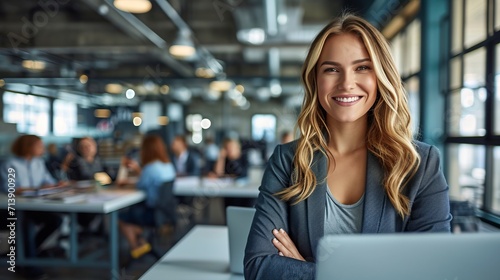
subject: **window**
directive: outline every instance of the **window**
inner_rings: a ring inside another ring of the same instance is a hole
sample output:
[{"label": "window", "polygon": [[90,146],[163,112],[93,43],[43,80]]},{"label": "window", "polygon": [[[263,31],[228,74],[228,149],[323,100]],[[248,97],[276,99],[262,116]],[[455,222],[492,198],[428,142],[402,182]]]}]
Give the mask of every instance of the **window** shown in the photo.
[{"label": "window", "polygon": [[44,136],[48,134],[49,130],[49,111],[50,107],[48,99],[31,95],[20,94],[6,91],[3,95],[4,112],[3,120],[8,123],[16,123],[18,132],[33,134],[40,136]]},{"label": "window", "polygon": [[269,114],[256,114],[252,116],[252,139],[256,141],[264,140],[268,143],[274,143],[275,139],[276,131],[276,116]]},{"label": "window", "polygon": [[450,1],[451,7],[451,35],[449,83],[447,94],[446,121],[447,177],[450,187],[450,193],[453,198],[472,201],[481,211],[500,216],[500,147],[500,44],[500,32],[496,31],[500,25],[499,10],[500,0],[462,0],[460,1]]},{"label": "window", "polygon": [[[495,128],[494,130],[494,134],[499,135],[500,135],[500,44],[496,44],[496,61],[495,82],[495,90],[494,88],[495,95],[495,100],[494,104],[495,112],[494,124]],[[497,4],[500,5],[500,3]]]},{"label": "window", "polygon": [[[500,173],[498,172],[494,172],[493,183],[494,188],[493,191],[493,204],[492,202],[493,207],[492,207],[494,212],[500,215]],[[493,150],[493,155],[494,161],[493,165],[494,169],[492,170],[500,170],[500,147],[495,147]]]},{"label": "window", "polygon": [[[464,43],[465,47],[469,47],[486,39],[486,32],[487,4],[487,0],[465,0],[465,10],[464,39]],[[458,0],[453,2],[459,2]]]},{"label": "window", "polygon": [[470,201],[478,207],[482,206],[484,189],[485,171],[485,146],[462,144],[452,144],[448,146],[449,157],[455,159],[455,160],[449,162],[448,166],[449,170],[448,183],[450,187],[450,197],[453,199]]},{"label": "window", "polygon": [[418,133],[420,114],[420,103],[419,86],[420,82],[418,76],[420,69],[420,41],[421,27],[419,19],[415,19],[401,32],[396,35],[391,41],[391,48],[396,66],[402,78],[405,89],[408,95],[408,99],[412,121],[414,133]]},{"label": "window", "polygon": [[77,129],[77,106],[75,103],[62,100],[54,100],[53,107],[53,129],[54,135],[61,136],[70,136],[75,134]]}]

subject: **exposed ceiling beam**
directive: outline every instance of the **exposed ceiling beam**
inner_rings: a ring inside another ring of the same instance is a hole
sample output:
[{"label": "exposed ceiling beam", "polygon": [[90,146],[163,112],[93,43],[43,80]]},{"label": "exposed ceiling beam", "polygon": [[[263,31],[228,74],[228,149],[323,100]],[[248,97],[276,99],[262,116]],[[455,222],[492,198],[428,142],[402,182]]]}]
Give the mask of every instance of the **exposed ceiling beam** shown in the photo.
[{"label": "exposed ceiling beam", "polygon": [[[134,15],[117,10],[109,0],[102,1],[100,0],[88,0],[83,2],[85,2],[96,11],[101,14],[112,23],[127,34],[141,41],[151,43],[157,47],[157,51],[154,52],[158,57],[161,62],[167,65],[181,76],[186,77],[191,77],[194,75],[194,71],[169,55],[167,48],[168,43],[159,36],[141,21],[134,16]],[[107,7],[107,12],[105,13],[100,12],[101,6]]]}]

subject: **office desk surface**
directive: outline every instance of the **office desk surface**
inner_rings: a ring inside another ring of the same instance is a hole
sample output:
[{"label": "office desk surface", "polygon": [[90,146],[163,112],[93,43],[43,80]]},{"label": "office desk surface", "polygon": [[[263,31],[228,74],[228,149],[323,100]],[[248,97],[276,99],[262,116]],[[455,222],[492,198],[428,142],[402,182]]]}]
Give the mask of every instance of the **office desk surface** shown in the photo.
[{"label": "office desk surface", "polygon": [[259,193],[260,182],[251,182],[239,183],[229,179],[215,179],[205,178],[201,179],[196,177],[182,177],[176,179],[174,183],[174,194],[180,196],[214,197],[227,197],[250,198],[256,198]]},{"label": "office desk surface", "polygon": [[[96,213],[105,214],[124,208],[142,201],[146,198],[145,192],[138,190],[122,190],[118,189],[116,190],[104,190],[94,193],[88,193],[86,199],[78,202],[68,203],[57,201],[53,201],[41,198],[34,198],[16,197],[14,207],[16,210],[35,211],[67,212],[88,213]],[[7,197],[1,194],[0,199],[2,205],[7,205]]]},{"label": "office desk surface", "polygon": [[244,280],[243,275],[237,275],[229,273],[229,265],[228,234],[227,227],[223,226],[200,226],[195,227],[185,236],[153,266],[139,279],[143,280],[164,279],[190,280],[194,279],[215,280]]}]

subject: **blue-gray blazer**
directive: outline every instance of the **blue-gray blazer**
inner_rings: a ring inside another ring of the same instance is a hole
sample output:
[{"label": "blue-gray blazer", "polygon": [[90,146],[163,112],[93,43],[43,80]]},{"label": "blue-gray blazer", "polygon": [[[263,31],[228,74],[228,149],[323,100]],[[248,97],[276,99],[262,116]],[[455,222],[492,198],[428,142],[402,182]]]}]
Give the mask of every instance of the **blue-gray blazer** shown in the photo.
[{"label": "blue-gray blazer", "polygon": [[[326,180],[320,180],[327,175],[327,159],[320,151],[314,154],[312,169],[318,178],[318,183],[311,196],[295,205],[281,200],[273,194],[291,185],[291,175],[296,142],[286,144],[277,146],[264,173],[256,206],[256,211],[247,242],[244,261],[245,271],[245,279],[313,279],[315,275],[315,258],[318,241],[324,234]],[[422,161],[415,175],[404,190],[410,201],[411,214],[403,219],[395,211],[382,186],[383,170],[377,158],[368,152],[362,233],[427,232],[449,232],[451,217],[449,206],[448,186],[441,170],[438,149],[422,142],[416,142],[416,147]],[[274,237],[271,231],[282,227],[289,235],[306,262],[280,256],[271,241]]]}]

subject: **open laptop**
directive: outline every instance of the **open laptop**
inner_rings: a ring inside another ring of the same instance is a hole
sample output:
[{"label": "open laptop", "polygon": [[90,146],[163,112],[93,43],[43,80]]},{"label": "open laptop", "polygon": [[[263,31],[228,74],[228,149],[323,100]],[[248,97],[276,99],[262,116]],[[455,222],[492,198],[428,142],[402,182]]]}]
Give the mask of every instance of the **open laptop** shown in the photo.
[{"label": "open laptop", "polygon": [[316,280],[328,280],[332,279],[343,280],[383,279],[388,280],[481,280],[500,279],[500,233],[476,233],[458,234],[426,233],[422,234],[336,235],[325,236],[320,240],[317,252],[317,265]]},{"label": "open laptop", "polygon": [[255,212],[254,208],[230,206],[226,208],[226,217],[228,229],[230,264],[230,273],[243,274],[243,263],[244,253],[248,236]]}]

